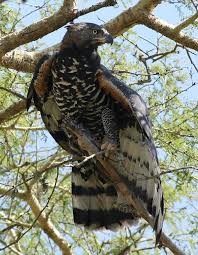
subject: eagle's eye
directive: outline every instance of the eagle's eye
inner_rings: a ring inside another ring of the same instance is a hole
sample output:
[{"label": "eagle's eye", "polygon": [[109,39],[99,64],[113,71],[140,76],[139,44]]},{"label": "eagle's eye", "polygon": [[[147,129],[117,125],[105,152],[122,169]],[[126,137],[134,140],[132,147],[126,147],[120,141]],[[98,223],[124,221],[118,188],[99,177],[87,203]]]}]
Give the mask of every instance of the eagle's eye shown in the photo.
[{"label": "eagle's eye", "polygon": [[93,34],[98,34],[100,32],[97,30],[93,30]]}]

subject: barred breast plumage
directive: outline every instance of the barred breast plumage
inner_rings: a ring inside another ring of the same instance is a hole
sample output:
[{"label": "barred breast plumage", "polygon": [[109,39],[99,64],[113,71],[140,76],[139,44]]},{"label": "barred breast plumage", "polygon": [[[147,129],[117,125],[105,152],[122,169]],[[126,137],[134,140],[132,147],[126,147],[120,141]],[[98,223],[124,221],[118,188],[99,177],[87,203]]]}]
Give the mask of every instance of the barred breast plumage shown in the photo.
[{"label": "barred breast plumage", "polygon": [[66,49],[57,53],[52,64],[53,89],[53,93],[58,106],[63,116],[67,116],[76,121],[83,124],[86,128],[94,134],[95,139],[100,143],[105,134],[101,116],[102,116],[102,112],[105,107],[109,107],[118,113],[118,122],[120,115],[123,121],[123,116],[126,116],[119,103],[112,98],[107,96],[107,95],[99,85],[97,81],[97,72],[100,66],[100,58],[97,52],[92,50],[86,50],[82,52],[74,48]]}]

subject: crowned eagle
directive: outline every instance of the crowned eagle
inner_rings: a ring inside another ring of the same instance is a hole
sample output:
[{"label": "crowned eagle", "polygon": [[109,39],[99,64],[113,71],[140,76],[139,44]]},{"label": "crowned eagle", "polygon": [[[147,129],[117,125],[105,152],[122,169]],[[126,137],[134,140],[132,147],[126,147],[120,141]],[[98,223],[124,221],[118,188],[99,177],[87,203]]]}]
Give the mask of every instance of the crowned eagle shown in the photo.
[{"label": "crowned eagle", "polygon": [[[151,125],[147,107],[139,94],[117,78],[102,64],[97,50],[99,46],[108,43],[113,43],[113,38],[103,27],[90,23],[77,23],[69,26],[61,44],[59,51],[52,55],[45,55],[38,61],[28,93],[27,102],[27,110],[33,101],[40,114],[47,129],[58,144],[71,155],[87,156],[87,152],[74,134],[66,127],[69,122],[85,133],[97,147],[111,152],[104,158],[114,166],[121,179],[153,218],[155,223],[154,228],[159,239],[162,228],[164,215],[164,205],[163,194],[161,185],[159,164],[156,150],[151,133]],[[136,222],[139,217],[138,212],[132,207],[128,205],[124,196],[115,188],[114,183],[100,172],[102,165],[94,158],[77,167],[72,167],[72,196],[74,223],[93,229],[104,228],[114,230],[126,224],[130,225]]]}]

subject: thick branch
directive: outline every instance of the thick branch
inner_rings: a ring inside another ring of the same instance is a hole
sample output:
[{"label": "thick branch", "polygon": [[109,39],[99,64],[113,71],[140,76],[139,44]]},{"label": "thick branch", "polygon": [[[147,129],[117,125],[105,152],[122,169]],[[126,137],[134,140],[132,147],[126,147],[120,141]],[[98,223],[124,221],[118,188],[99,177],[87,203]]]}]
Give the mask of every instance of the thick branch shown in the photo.
[{"label": "thick branch", "polygon": [[105,26],[110,33],[116,37],[120,35],[136,24],[142,24],[160,33],[165,36],[183,45],[192,49],[198,50],[198,40],[193,39],[183,33],[179,31],[188,25],[198,17],[198,12],[190,18],[183,22],[183,23],[176,27],[162,20],[155,16],[150,12],[162,1],[143,0],[138,2],[135,6],[128,9],[113,19],[107,22]]},{"label": "thick branch", "polygon": [[[110,33],[115,37],[118,36],[136,24],[143,24],[148,27],[181,44],[187,47],[197,50],[198,48],[198,40],[194,40],[191,38],[180,32],[176,33],[175,31],[179,28],[174,26],[163,21],[150,13],[160,2],[160,0],[141,0],[134,6],[123,12],[119,15],[105,24],[105,26]],[[36,63],[41,56],[45,53],[53,49],[49,48],[42,52],[28,52],[17,50],[7,53],[0,61],[1,65],[7,68],[12,68],[19,71],[29,72],[33,72]],[[84,10],[80,11],[75,14],[75,17],[85,14],[91,11],[94,11],[105,6],[115,5],[115,0],[107,0],[92,6]],[[36,23],[40,32],[44,33],[42,25],[43,20],[42,20]],[[21,36],[22,31],[17,34],[19,41],[20,45],[25,43],[21,41]],[[26,28],[27,29],[32,30],[32,26],[36,26],[34,24]],[[194,19],[197,14],[190,17]],[[31,42],[31,36],[27,39]],[[56,46],[53,50],[58,48],[58,44]],[[57,13],[52,16],[56,17]],[[66,24],[68,21],[65,20]],[[12,39],[13,33],[12,36],[10,35]]]},{"label": "thick branch", "polygon": [[144,11],[140,11],[142,12],[139,12],[139,23],[140,23],[152,29],[173,40],[178,43],[182,44],[182,45],[187,47],[198,51],[198,40],[190,38],[190,37],[181,32],[176,33],[175,31],[175,27],[172,25],[160,19],[154,15],[150,13]]},{"label": "thick branch", "polygon": [[[45,233],[55,242],[62,252],[63,255],[72,255],[72,254],[69,247],[67,243],[60,233],[53,224],[49,218],[45,213],[39,202],[33,193],[29,190],[26,192],[16,191],[16,192],[11,189],[6,188],[1,185],[0,186],[0,197],[5,196],[14,196],[22,200],[26,201],[29,205],[34,215],[37,222]],[[34,226],[32,224],[31,226],[27,231]],[[7,245],[8,248],[11,245]],[[15,243],[14,241],[13,244]]]},{"label": "thick branch", "polygon": [[120,35],[129,29],[133,26],[138,23],[137,21],[139,17],[138,12],[142,10],[144,10],[150,12],[159,4],[160,4],[161,0],[140,0],[136,5],[128,9],[105,24],[106,29],[115,37]]},{"label": "thick branch", "polygon": [[32,211],[36,219],[38,217],[37,221],[40,226],[43,230],[58,246],[61,250],[63,255],[70,255],[72,254],[68,245],[64,238],[62,237],[60,233],[55,227],[51,221],[47,216],[43,210],[42,212],[42,208],[39,202],[35,196],[31,193],[27,195],[27,202],[31,208]]},{"label": "thick branch", "polygon": [[63,26],[77,17],[92,11],[95,11],[103,7],[115,5],[116,1],[114,0],[106,0],[87,9],[77,12],[76,7],[76,0],[65,0],[63,5],[56,13],[49,17],[43,19],[37,22],[32,24],[17,32],[12,33],[0,39],[0,59],[8,52],[24,44],[31,42],[40,38],[54,31]]},{"label": "thick branch", "polygon": [[6,68],[10,68],[15,70],[18,71],[29,72],[33,72],[35,67],[35,65],[39,58],[40,56],[41,58],[42,54],[41,55],[37,52],[28,52],[20,50],[16,50],[9,52],[3,56],[1,60],[0,61],[0,65]]},{"label": "thick branch", "polygon": [[65,0],[63,5],[56,13],[51,16],[34,23],[17,32],[15,32],[5,36],[5,37],[1,38],[0,43],[0,59],[6,53],[14,49],[19,46],[38,39],[51,32],[52,32],[57,29],[64,25],[75,17],[76,10],[75,1],[71,0]]}]

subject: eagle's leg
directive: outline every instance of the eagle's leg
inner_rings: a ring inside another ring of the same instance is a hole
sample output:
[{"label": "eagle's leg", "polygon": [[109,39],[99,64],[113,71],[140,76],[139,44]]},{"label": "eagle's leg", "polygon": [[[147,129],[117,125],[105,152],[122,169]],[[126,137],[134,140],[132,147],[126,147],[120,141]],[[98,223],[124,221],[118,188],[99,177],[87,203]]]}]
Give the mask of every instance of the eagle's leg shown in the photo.
[{"label": "eagle's leg", "polygon": [[118,126],[114,112],[109,108],[107,107],[105,107],[102,112],[102,121],[104,129],[106,135],[106,139],[105,143],[102,144],[101,147],[102,150],[116,150],[119,144],[119,139]]}]

